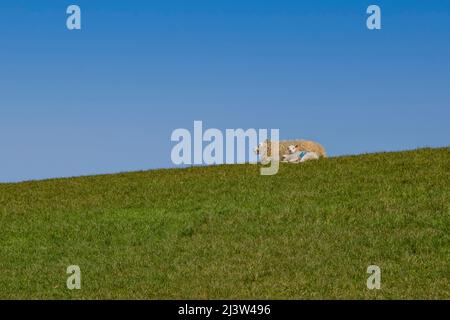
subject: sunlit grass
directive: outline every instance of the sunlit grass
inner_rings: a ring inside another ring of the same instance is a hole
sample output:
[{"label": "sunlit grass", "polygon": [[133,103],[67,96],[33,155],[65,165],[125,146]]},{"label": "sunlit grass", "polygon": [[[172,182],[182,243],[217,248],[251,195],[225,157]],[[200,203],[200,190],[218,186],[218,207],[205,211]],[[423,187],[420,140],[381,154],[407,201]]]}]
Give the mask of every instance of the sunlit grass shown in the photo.
[{"label": "sunlit grass", "polygon": [[[0,298],[78,298],[82,299],[113,298],[283,298],[294,299],[317,298],[450,298],[450,148],[442,148],[325,159],[315,162],[282,165],[276,176],[260,176],[257,165],[234,165],[151,171],[0,185]],[[81,266],[83,289],[70,291],[66,287],[66,267],[73,264]],[[382,290],[367,290],[367,266],[372,264],[380,265],[382,272]]]}]

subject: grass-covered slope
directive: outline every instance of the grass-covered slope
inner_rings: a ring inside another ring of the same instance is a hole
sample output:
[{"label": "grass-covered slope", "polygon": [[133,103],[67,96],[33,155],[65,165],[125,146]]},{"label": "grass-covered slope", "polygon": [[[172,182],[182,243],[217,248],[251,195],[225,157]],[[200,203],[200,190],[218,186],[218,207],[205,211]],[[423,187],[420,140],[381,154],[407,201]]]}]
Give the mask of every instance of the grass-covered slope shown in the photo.
[{"label": "grass-covered slope", "polygon": [[[325,159],[302,164],[282,165],[276,176],[260,176],[257,165],[235,165],[165,170],[8,184],[0,184],[0,298],[293,298],[450,298],[450,148],[442,148]],[[70,291],[66,287],[66,267],[79,264],[82,274],[82,289]],[[382,271],[381,290],[368,290],[366,268],[372,264],[380,266]]]}]

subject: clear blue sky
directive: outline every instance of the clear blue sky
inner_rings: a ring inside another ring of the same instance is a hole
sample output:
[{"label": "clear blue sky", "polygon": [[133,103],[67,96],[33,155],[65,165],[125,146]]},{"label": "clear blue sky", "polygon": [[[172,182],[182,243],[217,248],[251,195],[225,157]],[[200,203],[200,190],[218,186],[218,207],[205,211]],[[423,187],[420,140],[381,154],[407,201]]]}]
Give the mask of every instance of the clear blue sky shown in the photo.
[{"label": "clear blue sky", "polygon": [[[202,120],[207,128],[280,128],[281,139],[304,138],[320,141],[332,155],[409,149],[426,146],[449,146],[450,139],[450,1],[346,1],[220,0],[196,1],[101,1],[97,0],[53,1],[48,0],[32,1],[0,1],[0,181],[13,181],[170,167],[171,133],[176,128],[192,128],[194,120]],[[369,31],[366,27],[366,7],[376,3],[382,8],[382,31]],[[66,7],[75,3],[82,8],[82,31],[66,30]]]}]

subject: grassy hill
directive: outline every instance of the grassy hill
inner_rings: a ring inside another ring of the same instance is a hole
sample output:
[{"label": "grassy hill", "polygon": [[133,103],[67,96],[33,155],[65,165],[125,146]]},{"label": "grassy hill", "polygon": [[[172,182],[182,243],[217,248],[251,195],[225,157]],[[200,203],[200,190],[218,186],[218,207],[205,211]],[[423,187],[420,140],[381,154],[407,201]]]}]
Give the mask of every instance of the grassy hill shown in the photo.
[{"label": "grassy hill", "polygon": [[[317,298],[450,298],[450,148],[441,148],[334,158],[301,164],[283,164],[276,176],[260,176],[257,165],[227,165],[150,171],[0,185],[0,298],[137,298],[142,299],[165,298],[283,298],[294,299]],[[66,267],[79,264],[82,274],[82,289],[69,291],[66,287]],[[373,264],[380,266],[382,273],[381,290],[367,290],[367,267]]]}]

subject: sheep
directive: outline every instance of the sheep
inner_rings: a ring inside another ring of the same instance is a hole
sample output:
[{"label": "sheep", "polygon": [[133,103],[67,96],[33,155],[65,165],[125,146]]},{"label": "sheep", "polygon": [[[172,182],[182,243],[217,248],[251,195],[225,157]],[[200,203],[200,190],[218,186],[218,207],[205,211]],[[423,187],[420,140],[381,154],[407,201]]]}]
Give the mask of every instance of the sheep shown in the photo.
[{"label": "sheep", "polygon": [[300,151],[298,150],[298,146],[294,145],[291,145],[288,147],[289,153],[282,156],[283,159],[282,162],[296,163],[303,162],[310,160],[315,160],[319,159],[319,155],[315,152],[308,151],[304,150],[305,151]]},{"label": "sheep", "polygon": [[271,151],[272,147],[276,149],[276,144],[278,144],[279,150],[279,158],[277,159],[282,159],[282,156],[289,153],[289,146],[292,145],[297,146],[297,151],[307,151],[314,152],[320,157],[327,157],[326,152],[323,146],[318,143],[313,141],[303,140],[297,140],[275,141],[266,140],[261,143],[254,149],[255,153],[261,155],[261,163],[266,164],[270,162],[272,157]]}]

